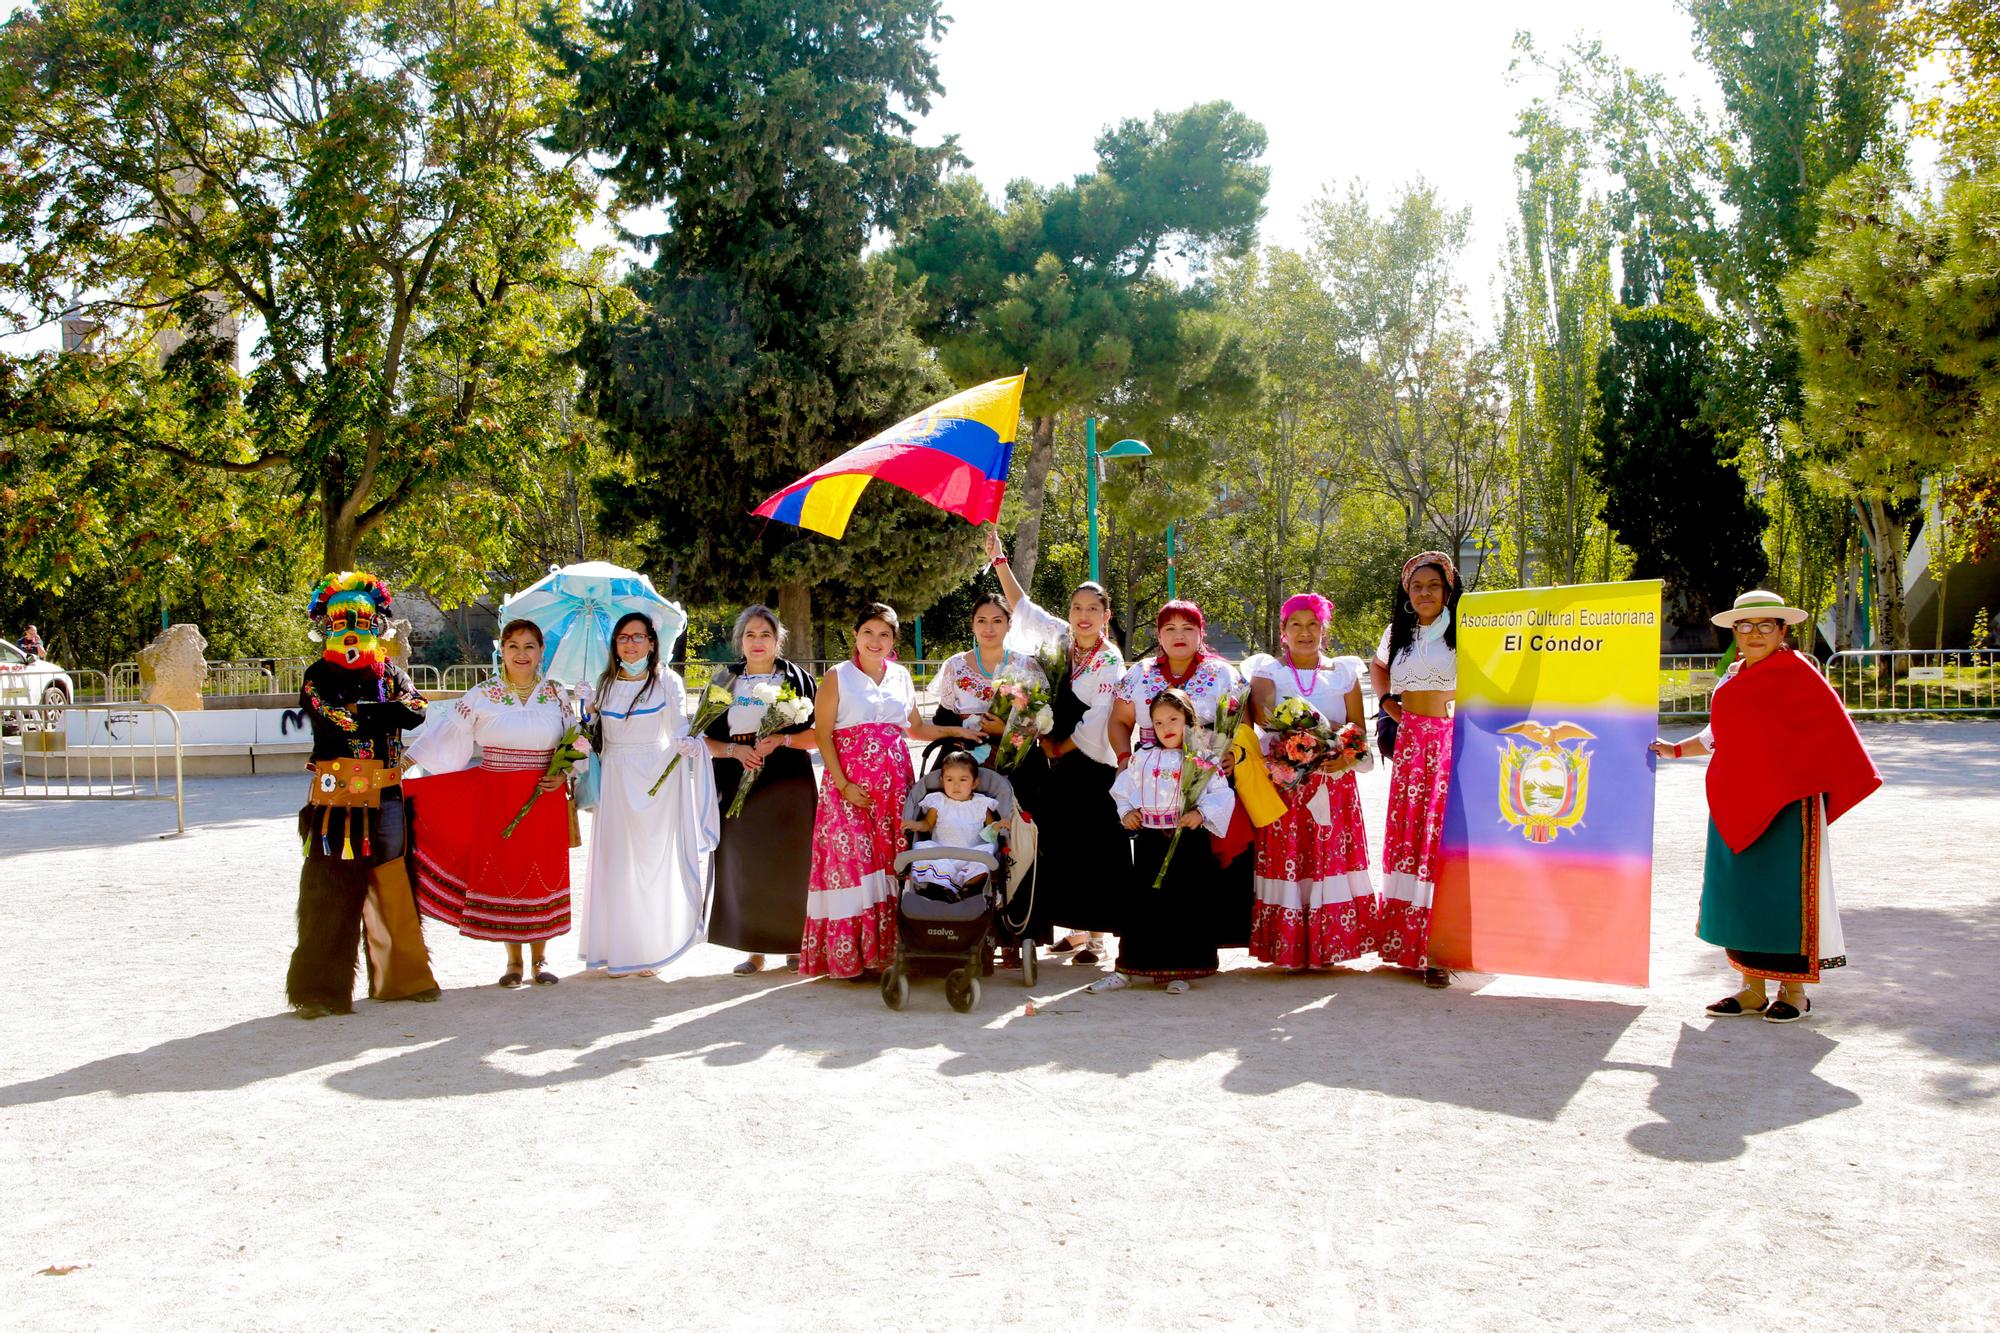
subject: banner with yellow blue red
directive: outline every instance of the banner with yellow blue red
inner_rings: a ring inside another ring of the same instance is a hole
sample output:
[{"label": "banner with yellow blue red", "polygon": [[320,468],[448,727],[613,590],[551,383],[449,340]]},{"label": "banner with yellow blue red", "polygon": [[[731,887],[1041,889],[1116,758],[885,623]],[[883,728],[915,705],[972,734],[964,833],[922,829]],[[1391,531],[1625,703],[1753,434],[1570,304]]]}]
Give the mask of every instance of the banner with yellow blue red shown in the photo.
[{"label": "banner with yellow blue red", "polygon": [[1648,745],[1656,736],[1661,587],[1659,581],[1630,582],[1467,594],[1457,610],[1458,672],[1452,774],[1430,942],[1431,961],[1448,968],[1644,986],[1648,981],[1654,769]]}]

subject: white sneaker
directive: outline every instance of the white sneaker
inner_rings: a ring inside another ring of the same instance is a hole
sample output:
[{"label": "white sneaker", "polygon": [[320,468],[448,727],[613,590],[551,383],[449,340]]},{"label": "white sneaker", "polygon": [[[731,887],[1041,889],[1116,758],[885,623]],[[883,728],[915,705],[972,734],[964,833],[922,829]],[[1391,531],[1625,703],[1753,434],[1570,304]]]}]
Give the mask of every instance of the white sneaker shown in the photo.
[{"label": "white sneaker", "polygon": [[1114,972],[1088,985],[1086,989],[1088,993],[1097,994],[1110,992],[1126,988],[1130,985],[1129,979],[1122,973]]},{"label": "white sneaker", "polygon": [[1164,988],[1166,993],[1170,995],[1177,995],[1187,993],[1191,988],[1191,983],[1184,979],[1175,979],[1168,982]]}]

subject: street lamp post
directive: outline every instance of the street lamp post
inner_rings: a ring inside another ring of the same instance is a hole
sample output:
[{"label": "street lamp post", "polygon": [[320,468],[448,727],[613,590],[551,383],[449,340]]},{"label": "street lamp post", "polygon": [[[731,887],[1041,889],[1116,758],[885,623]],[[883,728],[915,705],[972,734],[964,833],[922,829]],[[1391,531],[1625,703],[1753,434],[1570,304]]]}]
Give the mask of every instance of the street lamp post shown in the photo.
[{"label": "street lamp post", "polygon": [[1093,416],[1086,419],[1086,459],[1089,579],[1094,582],[1100,581],[1100,567],[1097,518],[1098,472],[1102,459],[1151,456],[1151,450],[1144,442],[1134,439],[1123,439],[1099,451],[1096,442],[1096,420]]}]

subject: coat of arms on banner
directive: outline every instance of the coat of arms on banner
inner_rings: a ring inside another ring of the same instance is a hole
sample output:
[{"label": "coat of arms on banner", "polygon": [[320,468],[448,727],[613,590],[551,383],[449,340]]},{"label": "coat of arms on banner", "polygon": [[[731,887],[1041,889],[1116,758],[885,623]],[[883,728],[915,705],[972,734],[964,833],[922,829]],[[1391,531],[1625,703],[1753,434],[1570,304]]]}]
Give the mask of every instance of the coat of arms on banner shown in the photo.
[{"label": "coat of arms on banner", "polygon": [[1525,737],[1532,745],[1510,742],[1500,757],[1499,801],[1503,820],[1520,831],[1526,840],[1537,845],[1553,842],[1558,830],[1572,829],[1583,819],[1588,793],[1590,753],[1581,743],[1567,749],[1565,742],[1594,740],[1594,734],[1568,721],[1549,726],[1530,720],[1498,729],[1501,733]]}]

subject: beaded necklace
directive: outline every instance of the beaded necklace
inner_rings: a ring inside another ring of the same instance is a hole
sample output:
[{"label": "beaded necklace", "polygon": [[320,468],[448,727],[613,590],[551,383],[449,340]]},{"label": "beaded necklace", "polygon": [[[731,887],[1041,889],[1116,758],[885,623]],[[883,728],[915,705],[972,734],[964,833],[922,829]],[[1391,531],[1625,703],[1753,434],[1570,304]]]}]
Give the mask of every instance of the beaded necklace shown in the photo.
[{"label": "beaded necklace", "polygon": [[1312,672],[1312,683],[1309,687],[1301,678],[1293,656],[1288,653],[1286,664],[1292,675],[1301,698],[1310,701],[1312,694],[1316,689],[1321,665],[1320,660],[1316,654]]}]

